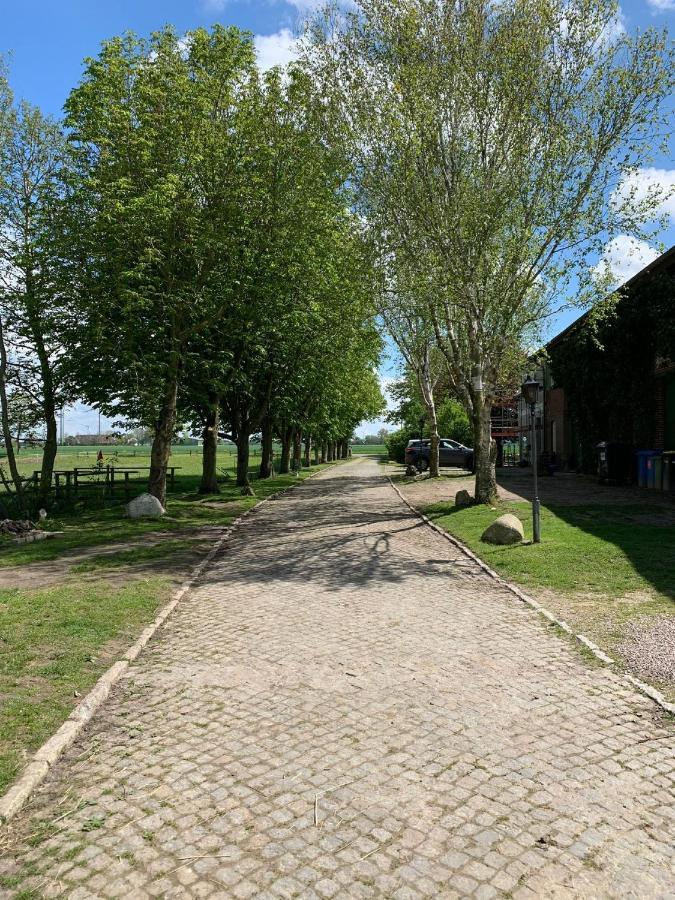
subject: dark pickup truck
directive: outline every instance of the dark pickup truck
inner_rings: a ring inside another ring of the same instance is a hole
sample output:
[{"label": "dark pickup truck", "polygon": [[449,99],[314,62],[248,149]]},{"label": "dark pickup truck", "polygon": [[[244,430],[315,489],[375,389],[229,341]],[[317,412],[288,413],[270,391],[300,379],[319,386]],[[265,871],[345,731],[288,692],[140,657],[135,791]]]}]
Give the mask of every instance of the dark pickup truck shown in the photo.
[{"label": "dark pickup truck", "polygon": [[[439,466],[444,467],[457,467],[472,470],[474,462],[473,448],[468,448],[454,440],[441,438],[439,444]],[[418,439],[409,441],[405,451],[405,462],[407,466],[414,466],[418,471],[423,472],[429,468],[430,446],[430,439],[422,440]]]}]

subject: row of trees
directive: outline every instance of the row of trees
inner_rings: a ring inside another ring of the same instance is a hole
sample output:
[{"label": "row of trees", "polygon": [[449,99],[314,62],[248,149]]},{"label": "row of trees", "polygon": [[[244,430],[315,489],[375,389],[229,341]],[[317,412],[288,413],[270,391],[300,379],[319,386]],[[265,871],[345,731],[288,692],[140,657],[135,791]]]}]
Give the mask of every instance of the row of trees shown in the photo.
[{"label": "row of trees", "polygon": [[98,57],[86,61],[83,79],[67,99],[63,124],[52,122],[31,106],[14,106],[6,79],[0,81],[0,350],[0,399],[5,443],[17,492],[22,490],[10,439],[19,403],[27,397],[46,434],[41,484],[42,500],[48,495],[56,450],[56,412],[64,404],[79,397],[111,416],[153,430],[149,490],[164,502],[168,459],[177,421],[189,421],[204,437],[203,492],[217,492],[216,446],[219,434],[233,438],[238,448],[237,483],[247,487],[249,436],[262,431],[261,477],[271,476],[273,439],[282,441],[282,472],[308,458],[314,441],[322,459],[336,456],[360,420],[378,414],[383,402],[375,373],[381,343],[375,324],[372,262],[353,211],[344,143],[335,139],[335,111],[304,70],[259,72],[250,34],[217,26],[180,37],[169,27],[144,40],[131,34],[105,42]]},{"label": "row of trees", "polygon": [[500,395],[512,395],[525,367],[528,349],[536,346],[543,321],[572,293],[581,306],[593,301],[605,288],[592,278],[592,265],[608,240],[618,233],[649,239],[661,199],[658,191],[630,191],[631,179],[661,146],[668,124],[663,102],[673,87],[673,51],[666,32],[624,33],[617,4],[609,0],[359,0],[342,13],[333,9],[312,21],[306,44],[306,60],[327,97],[340,110],[339,129],[349,156],[363,230],[377,266],[380,318],[416,380],[435,448],[438,438],[435,390],[444,379],[471,419],[476,467],[476,501],[490,502],[496,493],[495,448],[490,425],[491,408]]}]

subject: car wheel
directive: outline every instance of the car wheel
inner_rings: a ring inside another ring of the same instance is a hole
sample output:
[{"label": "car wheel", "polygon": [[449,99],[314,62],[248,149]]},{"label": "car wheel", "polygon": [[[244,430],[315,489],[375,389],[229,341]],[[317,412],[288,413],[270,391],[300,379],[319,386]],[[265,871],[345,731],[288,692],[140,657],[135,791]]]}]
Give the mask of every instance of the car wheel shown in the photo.
[{"label": "car wheel", "polygon": [[419,472],[426,472],[429,467],[429,461],[425,458],[420,458],[415,464]]}]

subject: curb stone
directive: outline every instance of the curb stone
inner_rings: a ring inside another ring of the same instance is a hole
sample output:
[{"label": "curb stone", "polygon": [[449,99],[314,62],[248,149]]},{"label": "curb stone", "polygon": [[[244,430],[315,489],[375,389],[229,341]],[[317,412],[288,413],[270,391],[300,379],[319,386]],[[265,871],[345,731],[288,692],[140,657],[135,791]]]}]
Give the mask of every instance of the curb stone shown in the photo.
[{"label": "curb stone", "polygon": [[[517,587],[504,579],[484,562],[458,539],[441,528],[415,507],[410,502],[394,483],[390,475],[386,475],[390,485],[404,504],[428,526],[448,541],[478,565],[480,569],[534,610],[582,644],[598,659],[607,666],[616,667],[617,662],[583,634],[578,634],[565,622],[558,619],[555,615]],[[675,715],[675,704],[669,703],[661,692],[652,686],[627,673],[619,672],[621,676],[653,701],[666,712]]]},{"label": "curb stone", "polygon": [[0,798],[0,826],[4,825],[19,812],[39,785],[43,782],[48,773],[92,719],[115,685],[169,617],[181,601],[243,520],[263,504],[290,492],[308,480],[324,473],[327,469],[323,468],[279,491],[273,493],[259,501],[235,519],[223,532],[213,546],[162,608],[150,625],[146,626],[132,646],[124,653],[121,659],[111,665],[101,676],[84,698],[80,701],[60,727],[35,753],[9,788]]}]

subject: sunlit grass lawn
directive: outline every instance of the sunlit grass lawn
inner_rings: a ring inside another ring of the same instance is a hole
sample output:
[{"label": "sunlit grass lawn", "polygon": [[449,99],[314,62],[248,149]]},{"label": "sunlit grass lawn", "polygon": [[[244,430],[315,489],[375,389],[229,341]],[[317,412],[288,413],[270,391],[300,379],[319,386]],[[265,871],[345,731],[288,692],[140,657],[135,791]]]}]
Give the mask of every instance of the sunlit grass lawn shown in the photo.
[{"label": "sunlit grass lawn", "polygon": [[151,619],[159,604],[166,599],[170,587],[167,579],[154,577],[114,588],[107,584],[73,581],[41,590],[21,591],[13,589],[0,589],[0,793],[13,780],[27,756],[58,728],[77,702],[77,694],[85,693],[111,661],[111,645],[130,643],[134,634]]},{"label": "sunlit grass lawn", "polygon": [[[91,685],[169,597],[176,582],[167,575],[157,575],[177,560],[180,578],[189,574],[181,565],[200,544],[203,550],[205,530],[214,526],[227,526],[242,512],[270,494],[286,488],[323,467],[302,470],[299,476],[290,475],[252,482],[257,497],[242,497],[232,478],[222,485],[220,494],[204,497],[196,493],[199,481],[199,462],[177,478],[176,488],[167,498],[167,515],[159,520],[128,520],[122,504],[96,509],[87,509],[47,520],[48,527],[65,533],[40,543],[18,545],[6,536],[0,542],[0,579],[3,567],[22,565],[25,571],[35,570],[36,589],[0,588],[0,793],[9,785],[31,753],[54,732]],[[59,560],[70,551],[83,551],[95,549],[65,571],[57,584],[46,587],[40,584],[40,562]],[[110,544],[124,542],[120,549],[111,551]],[[98,574],[112,576],[102,581]]]},{"label": "sunlit grass lawn", "polygon": [[[643,629],[660,628],[661,619],[675,615],[675,529],[672,505],[657,503],[652,496],[648,506],[627,504],[550,505],[542,508],[542,543],[510,546],[498,546],[480,542],[485,528],[501,514],[509,512],[519,517],[524,524],[526,538],[531,539],[531,506],[522,502],[503,502],[494,510],[484,505],[456,510],[453,504],[441,503],[425,507],[424,512],[438,524],[469,547],[493,569],[509,581],[520,585],[578,632],[583,632],[629,669],[655,683],[669,699],[675,701],[675,680],[666,674],[660,679],[634,668],[634,650],[640,647],[639,635]],[[662,652],[667,655],[668,636],[664,632]]]},{"label": "sunlit grass lawn", "polygon": [[356,445],[356,444],[351,446],[353,456],[364,455],[387,455],[387,449],[384,444]]},{"label": "sunlit grass lawn", "polygon": [[[96,466],[99,451],[103,452],[103,462],[118,467],[136,467],[148,469],[150,462],[150,446],[105,445],[99,446],[59,446],[55,465],[56,469],[88,468]],[[195,445],[173,445],[169,465],[179,467],[181,475],[198,475],[201,470],[202,449]],[[28,476],[40,467],[42,456],[41,450],[22,448],[17,458],[19,468],[22,474]],[[218,451],[218,466],[234,472],[236,464],[236,447],[232,444],[220,444]],[[260,460],[260,444],[252,444],[250,449],[252,466]],[[147,472],[143,472],[143,477],[147,478]]]},{"label": "sunlit grass lawn", "polygon": [[532,539],[531,506],[526,503],[504,503],[495,510],[483,505],[456,510],[453,504],[441,503],[424,508],[424,512],[446,530],[460,539],[494,569],[508,579],[529,588],[541,587],[562,592],[593,592],[619,597],[634,591],[655,591],[671,602],[675,596],[675,528],[646,522],[642,518],[644,507],[624,505],[559,506],[543,507],[541,521],[542,543],[500,546],[480,542],[481,533],[501,514],[512,513],[523,521],[527,541]]}]

